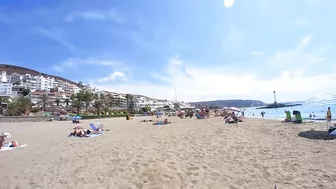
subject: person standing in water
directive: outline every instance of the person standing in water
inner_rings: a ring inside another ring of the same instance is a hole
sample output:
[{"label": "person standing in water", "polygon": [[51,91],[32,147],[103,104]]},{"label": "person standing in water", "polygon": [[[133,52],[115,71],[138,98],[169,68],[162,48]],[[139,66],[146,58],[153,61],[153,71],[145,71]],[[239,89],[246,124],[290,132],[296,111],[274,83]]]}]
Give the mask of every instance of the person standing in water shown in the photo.
[{"label": "person standing in water", "polygon": [[326,118],[327,122],[331,122],[332,116],[331,112],[331,108],[329,106],[328,108]]}]

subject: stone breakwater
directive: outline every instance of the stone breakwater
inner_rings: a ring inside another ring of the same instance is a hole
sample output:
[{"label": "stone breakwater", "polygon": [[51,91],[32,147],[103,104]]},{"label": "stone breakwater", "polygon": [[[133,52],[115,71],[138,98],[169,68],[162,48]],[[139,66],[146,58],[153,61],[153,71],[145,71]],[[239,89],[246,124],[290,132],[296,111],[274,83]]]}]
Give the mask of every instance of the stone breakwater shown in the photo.
[{"label": "stone breakwater", "polygon": [[0,122],[38,122],[50,120],[50,117],[40,116],[0,116]]}]

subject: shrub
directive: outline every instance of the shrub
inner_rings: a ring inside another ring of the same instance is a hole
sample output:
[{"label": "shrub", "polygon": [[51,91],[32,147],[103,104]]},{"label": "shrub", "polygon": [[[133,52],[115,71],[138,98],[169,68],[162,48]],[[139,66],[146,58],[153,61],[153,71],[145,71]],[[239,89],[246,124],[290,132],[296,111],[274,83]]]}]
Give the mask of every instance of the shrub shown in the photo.
[{"label": "shrub", "polygon": [[32,113],[36,113],[40,111],[40,108],[38,107],[33,107],[31,110]]}]

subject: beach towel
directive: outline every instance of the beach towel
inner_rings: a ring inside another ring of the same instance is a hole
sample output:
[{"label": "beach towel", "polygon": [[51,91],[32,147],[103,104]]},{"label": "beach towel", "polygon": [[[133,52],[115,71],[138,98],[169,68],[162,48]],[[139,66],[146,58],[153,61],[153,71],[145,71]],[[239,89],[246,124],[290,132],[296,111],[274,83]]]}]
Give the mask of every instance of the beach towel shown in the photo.
[{"label": "beach towel", "polygon": [[24,145],[20,145],[19,147],[11,147],[5,146],[0,149],[0,151],[6,151],[15,149],[25,147],[28,145],[26,144],[22,144]]}]

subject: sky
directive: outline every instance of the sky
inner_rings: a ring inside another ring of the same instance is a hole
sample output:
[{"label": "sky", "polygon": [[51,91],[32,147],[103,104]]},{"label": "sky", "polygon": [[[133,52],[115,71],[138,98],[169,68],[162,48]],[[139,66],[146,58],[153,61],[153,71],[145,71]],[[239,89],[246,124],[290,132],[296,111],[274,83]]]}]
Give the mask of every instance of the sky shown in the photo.
[{"label": "sky", "polygon": [[336,42],[334,21],[336,0],[284,0],[280,1],[268,0],[210,0],[206,1],[196,0],[98,0],[0,0],[0,63],[17,65],[60,76],[76,81],[81,81],[102,90],[124,93],[139,94],[162,99],[175,100],[175,90],[178,101],[197,101],[233,99],[251,99],[273,102],[273,91],[276,91],[277,101],[298,101],[305,100],[319,93],[332,93],[336,86],[336,68]]}]

